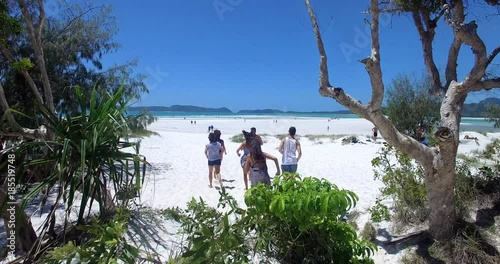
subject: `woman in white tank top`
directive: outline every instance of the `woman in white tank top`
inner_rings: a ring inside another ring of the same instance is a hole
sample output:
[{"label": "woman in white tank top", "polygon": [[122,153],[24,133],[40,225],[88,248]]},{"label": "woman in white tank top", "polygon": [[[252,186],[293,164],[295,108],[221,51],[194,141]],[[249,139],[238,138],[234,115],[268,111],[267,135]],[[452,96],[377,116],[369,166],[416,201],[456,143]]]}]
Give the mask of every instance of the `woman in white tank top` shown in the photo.
[{"label": "woman in white tank top", "polygon": [[299,141],[295,139],[296,129],[295,127],[289,127],[289,135],[280,142],[279,151],[282,155],[282,163],[281,167],[283,172],[296,173],[297,169],[298,163],[302,155],[301,146]]}]

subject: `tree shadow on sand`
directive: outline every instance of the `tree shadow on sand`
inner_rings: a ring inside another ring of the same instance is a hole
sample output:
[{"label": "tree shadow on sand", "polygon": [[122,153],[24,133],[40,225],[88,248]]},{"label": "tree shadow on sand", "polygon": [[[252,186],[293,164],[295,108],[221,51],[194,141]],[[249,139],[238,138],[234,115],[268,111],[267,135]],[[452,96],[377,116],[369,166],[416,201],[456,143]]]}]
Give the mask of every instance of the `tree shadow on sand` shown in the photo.
[{"label": "tree shadow on sand", "polygon": [[182,246],[182,242],[176,242],[173,240],[166,240],[166,237],[175,236],[176,233],[169,232],[163,224],[164,220],[159,212],[149,208],[141,208],[132,212],[132,216],[128,224],[127,234],[131,242],[140,249],[158,256],[162,256],[160,252],[167,252],[171,255],[175,255],[175,252],[180,252]]},{"label": "tree shadow on sand", "polygon": [[[396,254],[403,250],[413,247],[416,247],[415,253],[426,261],[426,263],[433,264],[444,264],[445,262],[432,256],[431,255],[429,249],[434,243],[427,231],[420,231],[407,234],[403,236],[391,236],[387,230],[384,228],[377,230],[378,237],[382,237],[386,239],[375,239],[373,242],[378,246],[383,248],[389,254]],[[497,203],[493,208],[479,210],[476,218],[476,222],[472,223],[469,223],[465,221],[460,221],[456,224],[457,228],[457,238],[454,240],[461,239],[471,239],[476,243],[480,249],[480,254],[490,256],[499,256],[500,252],[492,245],[488,241],[482,234],[480,229],[493,226],[495,223],[494,217],[500,214],[500,207]],[[454,245],[459,247],[461,245]]]}]

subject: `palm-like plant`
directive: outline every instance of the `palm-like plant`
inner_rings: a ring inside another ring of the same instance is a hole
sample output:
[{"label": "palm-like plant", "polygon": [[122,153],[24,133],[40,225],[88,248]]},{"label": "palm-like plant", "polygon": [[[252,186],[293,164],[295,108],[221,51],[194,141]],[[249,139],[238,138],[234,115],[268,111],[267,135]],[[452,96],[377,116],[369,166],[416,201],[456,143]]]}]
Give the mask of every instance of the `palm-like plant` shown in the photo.
[{"label": "palm-like plant", "polygon": [[[22,207],[31,199],[44,191],[46,196],[52,188],[58,188],[58,195],[42,228],[40,238],[44,237],[46,232],[53,229],[56,209],[59,204],[63,203],[66,208],[64,231],[66,231],[66,224],[70,221],[69,214],[72,208],[78,207],[77,224],[83,224],[94,203],[99,204],[99,217],[103,218],[109,216],[114,210],[117,201],[121,201],[122,205],[126,205],[138,192],[144,180],[146,159],[138,153],[138,143],[124,141],[123,137],[130,133],[129,120],[126,116],[126,107],[130,100],[123,100],[121,87],[115,94],[98,95],[94,89],[88,101],[81,89],[77,88],[76,93],[79,103],[78,112],[66,113],[58,115],[53,114],[48,110],[42,108],[41,113],[48,122],[48,130],[51,134],[52,141],[44,141],[23,143],[16,152],[21,153],[27,153],[30,149],[42,147],[48,152],[44,157],[29,161],[23,164],[24,169],[41,166],[50,166],[52,172],[25,196]],[[79,192],[82,200],[77,199]]]}]

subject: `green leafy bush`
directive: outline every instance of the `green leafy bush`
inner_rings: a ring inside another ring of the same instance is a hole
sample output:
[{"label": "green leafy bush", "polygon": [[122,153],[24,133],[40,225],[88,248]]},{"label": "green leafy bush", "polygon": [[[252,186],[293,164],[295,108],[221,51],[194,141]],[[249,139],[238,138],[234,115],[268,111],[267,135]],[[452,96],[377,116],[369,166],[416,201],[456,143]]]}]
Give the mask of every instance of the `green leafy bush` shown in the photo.
[{"label": "green leafy bush", "polygon": [[238,207],[237,203],[232,196],[228,195],[223,188],[220,192],[221,195],[218,206],[224,209],[228,207],[225,212],[221,212],[214,208],[208,206],[202,198],[198,201],[193,198],[188,204],[188,209],[185,211],[183,216],[177,216],[181,220],[183,232],[187,234],[187,245],[186,250],[182,255],[181,261],[188,263],[249,263],[249,248],[244,245],[245,239],[242,217],[244,214],[244,210]]},{"label": "green leafy bush", "polygon": [[387,206],[381,203],[381,199],[379,198],[377,198],[375,204],[376,205],[369,209],[369,211],[371,215],[371,220],[374,222],[382,222],[380,221],[386,220],[386,221],[390,220],[390,214],[389,210]]},{"label": "green leafy bush", "polygon": [[[394,199],[394,206],[396,213],[396,219],[402,223],[408,223],[418,221],[423,221],[427,218],[428,212],[428,203],[424,181],[425,175],[423,168],[419,164],[415,164],[409,156],[399,151],[397,151],[390,145],[381,149],[378,156],[372,160],[372,165],[375,169],[375,178],[380,180],[385,184],[381,191],[381,196]],[[371,212],[381,212],[376,207]],[[377,219],[377,215],[372,213],[372,218]]]},{"label": "green leafy bush", "polygon": [[261,185],[253,187],[246,193],[245,200],[248,209],[239,208],[233,197],[226,194],[224,187],[220,192],[221,196],[218,206],[220,210],[207,206],[203,200],[192,200],[188,205],[188,209],[180,212],[176,209],[165,211],[166,214],[182,223],[182,231],[187,234],[187,243],[182,259],[175,260],[184,263],[249,263],[251,253],[286,263],[373,263],[370,257],[376,249],[375,244],[359,239],[354,228],[342,220],[349,210],[354,207],[358,198],[353,192],[340,189],[327,181],[309,177],[302,179],[297,174],[276,177],[271,186]]},{"label": "green leafy bush", "polygon": [[236,143],[242,143],[246,140],[245,139],[243,134],[238,134],[233,136],[229,139],[233,142]]},{"label": "green leafy bush", "polygon": [[368,257],[373,254],[376,248],[373,244],[359,239],[353,227],[340,219],[355,205],[358,198],[355,193],[347,190],[341,190],[326,180],[309,177],[302,179],[297,175],[289,175],[285,177],[279,176],[275,178],[271,186],[261,185],[252,188],[246,193],[245,200],[247,207],[247,221],[251,230],[255,230],[255,249],[266,257],[275,259],[285,263],[303,263],[304,261],[312,263],[373,263]]},{"label": "green leafy bush", "polygon": [[48,252],[48,259],[43,263],[58,264],[62,261],[69,263],[75,261],[78,263],[97,264],[118,263],[119,260],[125,263],[136,263],[139,257],[139,249],[132,245],[128,244],[124,236],[125,235],[127,223],[130,217],[126,210],[118,210],[117,214],[112,221],[106,222],[95,220],[90,226],[86,226],[79,227],[91,235],[90,240],[78,247],[71,241],[63,247],[57,248],[52,251]]}]

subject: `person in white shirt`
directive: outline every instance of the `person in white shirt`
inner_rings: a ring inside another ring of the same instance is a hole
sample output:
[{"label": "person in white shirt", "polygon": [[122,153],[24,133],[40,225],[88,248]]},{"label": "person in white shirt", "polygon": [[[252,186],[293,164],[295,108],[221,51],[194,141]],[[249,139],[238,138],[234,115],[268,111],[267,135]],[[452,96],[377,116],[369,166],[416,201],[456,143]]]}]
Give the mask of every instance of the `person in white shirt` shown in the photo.
[{"label": "person in white shirt", "polygon": [[282,140],[279,147],[279,151],[282,155],[282,163],[281,167],[283,172],[296,173],[299,161],[302,155],[302,152],[300,143],[295,137],[296,132],[296,128],[292,126],[289,129],[289,133],[287,137]]}]

